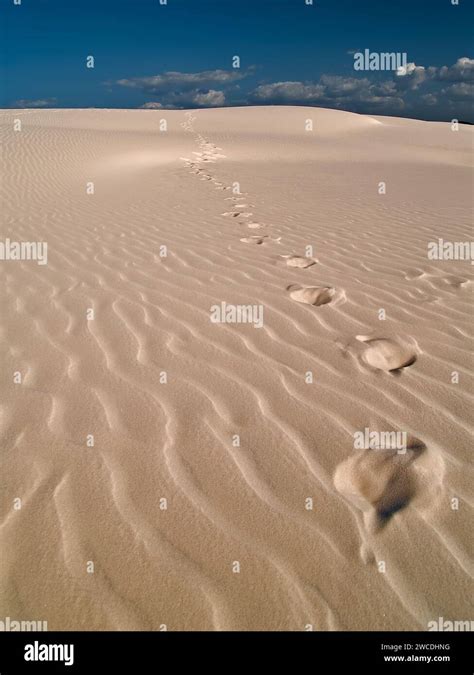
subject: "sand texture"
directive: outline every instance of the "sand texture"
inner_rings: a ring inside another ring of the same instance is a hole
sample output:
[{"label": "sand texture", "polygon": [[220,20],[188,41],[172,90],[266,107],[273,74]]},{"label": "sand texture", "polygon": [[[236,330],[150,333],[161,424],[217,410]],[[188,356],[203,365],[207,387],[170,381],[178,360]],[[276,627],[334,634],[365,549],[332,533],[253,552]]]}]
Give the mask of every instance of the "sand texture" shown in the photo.
[{"label": "sand texture", "polygon": [[[253,107],[191,111],[143,110],[2,110],[0,114],[3,164],[0,239],[48,243],[48,262],[0,260],[1,410],[0,616],[48,621],[49,630],[424,630],[431,619],[473,619],[472,596],[472,267],[469,260],[434,260],[426,255],[429,241],[471,241],[472,127],[385,117],[301,107]],[[365,429],[407,433],[407,451],[354,447],[354,434]],[[251,306],[254,322],[211,321],[211,307]]]}]

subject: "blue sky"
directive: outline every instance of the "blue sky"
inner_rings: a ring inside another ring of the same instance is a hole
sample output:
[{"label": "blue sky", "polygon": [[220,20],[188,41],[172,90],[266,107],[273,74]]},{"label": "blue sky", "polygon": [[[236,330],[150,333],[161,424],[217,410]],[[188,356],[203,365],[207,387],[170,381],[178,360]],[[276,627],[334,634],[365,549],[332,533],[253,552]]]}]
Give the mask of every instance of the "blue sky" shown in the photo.
[{"label": "blue sky", "polygon": [[[473,122],[474,65],[472,39],[474,1],[460,0],[458,6],[447,0],[314,0],[314,5],[306,5],[306,0],[168,0],[165,6],[158,0],[22,0],[19,6],[12,0],[0,0],[0,107],[70,107],[167,108],[281,104],[331,107],[358,112],[438,119],[460,119]],[[393,71],[354,71],[354,52],[363,51],[407,53],[407,74],[398,75]],[[240,68],[232,68],[232,56],[240,56]],[[86,68],[86,57],[94,56],[94,68]]]}]

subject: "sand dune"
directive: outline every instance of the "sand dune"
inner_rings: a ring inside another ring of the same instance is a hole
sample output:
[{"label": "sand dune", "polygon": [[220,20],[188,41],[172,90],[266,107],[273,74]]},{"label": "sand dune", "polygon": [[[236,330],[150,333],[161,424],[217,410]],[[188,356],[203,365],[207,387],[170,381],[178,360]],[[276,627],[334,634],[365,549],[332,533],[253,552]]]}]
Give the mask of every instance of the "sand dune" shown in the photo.
[{"label": "sand dune", "polygon": [[[470,241],[472,127],[378,117],[315,108],[265,107],[187,111],[78,110],[0,110],[3,174],[1,241],[48,242],[47,266],[32,260],[1,260],[2,403],[0,421],[2,448],[0,615],[48,621],[49,630],[309,630],[426,630],[430,620],[472,618],[472,539],[468,525],[472,515],[472,267],[469,260],[433,260],[426,255],[429,241]],[[366,429],[408,434],[405,452],[384,448],[354,448],[354,433]],[[212,310],[229,321],[210,320]]]}]

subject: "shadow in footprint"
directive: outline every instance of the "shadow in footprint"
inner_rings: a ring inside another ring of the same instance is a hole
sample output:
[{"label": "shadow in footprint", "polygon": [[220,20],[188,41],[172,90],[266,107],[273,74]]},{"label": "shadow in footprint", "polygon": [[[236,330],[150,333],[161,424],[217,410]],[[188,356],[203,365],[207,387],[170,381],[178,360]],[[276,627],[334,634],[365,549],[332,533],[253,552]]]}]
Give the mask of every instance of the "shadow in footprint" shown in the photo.
[{"label": "shadow in footprint", "polygon": [[268,238],[265,236],[251,236],[249,237],[245,237],[240,239],[241,242],[249,244],[255,244],[259,245],[264,243],[265,238]]},{"label": "shadow in footprint", "polygon": [[304,269],[316,264],[317,260],[313,258],[294,255],[286,255],[281,257],[285,259],[286,265],[290,267],[300,268]]},{"label": "shadow in footprint", "polygon": [[395,450],[372,448],[360,451],[344,461],[338,466],[334,475],[334,484],[338,492],[362,512],[366,529],[371,532],[377,532],[387,524],[393,515],[405,508],[416,494],[418,485],[416,469],[416,461],[426,450],[425,444],[418,439],[412,437],[408,440],[406,450],[401,454]]},{"label": "shadow in footprint", "polygon": [[401,344],[392,339],[386,338],[373,338],[365,336],[356,336],[356,339],[368,346],[367,347],[361,357],[366,364],[377,370],[382,370],[387,372],[396,373],[402,369],[414,364],[418,357],[413,347]]},{"label": "shadow in footprint", "polygon": [[334,297],[335,293],[335,289],[331,287],[303,287],[292,284],[287,287],[286,289],[292,299],[298,302],[315,306],[319,306],[330,303]]}]

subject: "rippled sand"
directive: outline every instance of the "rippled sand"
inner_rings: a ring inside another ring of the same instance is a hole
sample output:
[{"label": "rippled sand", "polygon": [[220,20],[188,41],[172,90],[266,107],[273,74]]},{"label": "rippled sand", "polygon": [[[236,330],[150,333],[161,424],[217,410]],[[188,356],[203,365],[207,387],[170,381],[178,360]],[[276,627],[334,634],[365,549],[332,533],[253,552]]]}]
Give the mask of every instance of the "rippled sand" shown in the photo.
[{"label": "rippled sand", "polygon": [[[472,127],[389,118],[376,118],[314,108],[264,107],[192,111],[48,110],[0,111],[4,172],[0,240],[48,242],[48,265],[30,261],[0,261],[2,378],[1,441],[0,617],[47,620],[49,629],[288,630],[425,630],[432,619],[472,619],[470,549],[472,412],[472,267],[469,261],[435,261],[426,256],[429,241],[470,241]],[[354,448],[354,433],[366,429],[407,433],[407,452]],[[262,325],[211,322],[211,305],[254,306],[263,313]]]}]

